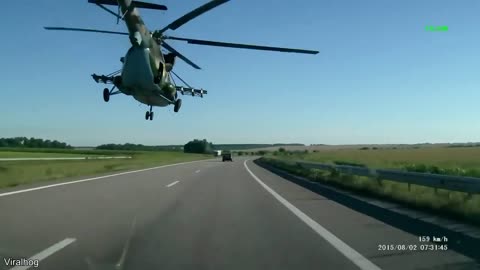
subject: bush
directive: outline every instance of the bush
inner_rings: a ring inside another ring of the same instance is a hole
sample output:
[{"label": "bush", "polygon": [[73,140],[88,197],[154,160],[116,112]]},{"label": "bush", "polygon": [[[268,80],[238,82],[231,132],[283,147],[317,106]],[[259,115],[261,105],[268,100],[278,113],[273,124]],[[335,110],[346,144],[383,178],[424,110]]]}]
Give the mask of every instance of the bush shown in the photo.
[{"label": "bush", "polygon": [[208,140],[205,139],[201,140],[195,139],[195,140],[188,142],[184,147],[184,152],[187,153],[195,153],[206,154],[211,153],[213,148],[213,144],[206,141]]}]

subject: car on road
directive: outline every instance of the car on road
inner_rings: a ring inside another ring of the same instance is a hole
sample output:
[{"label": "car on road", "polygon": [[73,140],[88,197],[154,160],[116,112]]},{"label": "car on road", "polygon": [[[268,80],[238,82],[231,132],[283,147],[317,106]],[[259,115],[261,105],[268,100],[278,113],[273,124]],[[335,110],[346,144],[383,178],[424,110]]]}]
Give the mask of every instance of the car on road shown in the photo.
[{"label": "car on road", "polygon": [[222,162],[229,161],[233,161],[232,156],[232,154],[227,152],[228,153],[223,153],[222,156]]}]

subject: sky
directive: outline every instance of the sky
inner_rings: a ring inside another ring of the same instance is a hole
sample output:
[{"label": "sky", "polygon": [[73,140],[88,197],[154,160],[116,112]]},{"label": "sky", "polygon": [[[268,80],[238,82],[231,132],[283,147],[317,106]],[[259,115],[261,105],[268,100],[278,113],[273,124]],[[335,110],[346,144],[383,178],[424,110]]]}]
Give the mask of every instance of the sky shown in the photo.
[{"label": "sky", "polygon": [[[196,70],[178,59],[174,70],[192,86],[209,90],[204,99],[184,96],[180,113],[173,113],[173,106],[154,108],[154,121],[145,121],[146,106],[125,95],[112,96],[109,103],[103,102],[102,91],[105,85],[94,83],[91,73],[107,74],[121,68],[120,57],[124,56],[130,45],[127,37],[92,33],[45,31],[42,26],[84,27],[126,32],[126,26],[106,12],[85,0],[71,1],[49,0],[36,1],[19,0],[2,3],[2,40],[0,47],[0,137],[26,136],[63,141],[76,146],[91,146],[107,143],[137,143],[149,145],[183,144],[195,138],[206,139],[215,143],[274,143],[335,144],[472,142],[480,140],[480,33],[480,0],[364,0],[306,0],[300,1],[274,0],[233,0],[166,34],[183,37],[274,46],[320,50],[318,55],[308,55],[200,46],[178,41],[168,42],[203,69]],[[151,0],[168,6],[169,11],[139,10],[149,30],[160,29],[177,18],[206,2],[198,0]],[[427,25],[448,26],[447,32],[430,32],[425,29]]]}]

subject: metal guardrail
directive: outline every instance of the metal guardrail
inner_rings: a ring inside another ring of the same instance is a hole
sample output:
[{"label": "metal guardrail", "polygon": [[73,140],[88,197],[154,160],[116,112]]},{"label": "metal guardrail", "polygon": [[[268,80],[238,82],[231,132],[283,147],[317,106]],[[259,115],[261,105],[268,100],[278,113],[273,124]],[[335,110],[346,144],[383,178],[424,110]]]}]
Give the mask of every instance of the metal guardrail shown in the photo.
[{"label": "metal guardrail", "polygon": [[458,176],[442,175],[427,173],[408,172],[397,170],[375,169],[371,169],[366,167],[362,167],[342,165],[334,165],[311,162],[299,161],[295,161],[296,164],[304,168],[326,170],[335,170],[341,173],[359,176],[373,177],[377,179],[384,179],[403,183],[419,185],[448,190],[465,192],[468,193],[480,193],[480,178]]}]

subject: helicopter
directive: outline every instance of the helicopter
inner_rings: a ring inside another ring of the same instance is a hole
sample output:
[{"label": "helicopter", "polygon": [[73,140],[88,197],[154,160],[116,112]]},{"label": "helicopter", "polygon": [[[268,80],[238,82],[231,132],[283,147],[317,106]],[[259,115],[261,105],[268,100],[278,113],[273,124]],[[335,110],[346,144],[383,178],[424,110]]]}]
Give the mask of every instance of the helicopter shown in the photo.
[{"label": "helicopter", "polygon": [[[180,110],[182,101],[177,93],[203,97],[208,90],[193,88],[173,71],[173,69],[177,57],[196,69],[200,69],[200,67],[169,45],[166,40],[186,41],[190,44],[235,48],[309,54],[317,54],[319,51],[232,43],[168,36],[164,34],[167,30],[175,30],[195,18],[229,1],[230,0],[212,0],[184,15],[161,29],[150,32],[140,16],[138,9],[167,10],[165,5],[129,0],[88,0],[88,2],[96,5],[116,17],[117,25],[121,19],[125,23],[129,32],[121,32],[82,28],[58,27],[43,27],[48,30],[79,31],[121,35],[125,35],[129,37],[131,45],[125,56],[120,58],[123,68],[107,75],[91,74],[96,83],[113,84],[112,89],[104,88],[103,93],[103,98],[106,103],[110,100],[110,96],[118,94],[125,94],[150,107],[145,116],[145,120],[153,120],[154,113],[151,109],[155,106],[162,107],[173,105],[175,114]],[[180,86],[175,83],[172,74],[182,82],[186,86]],[[117,6],[117,12],[113,11],[105,6]],[[163,53],[161,48],[166,49],[167,53]]]}]

